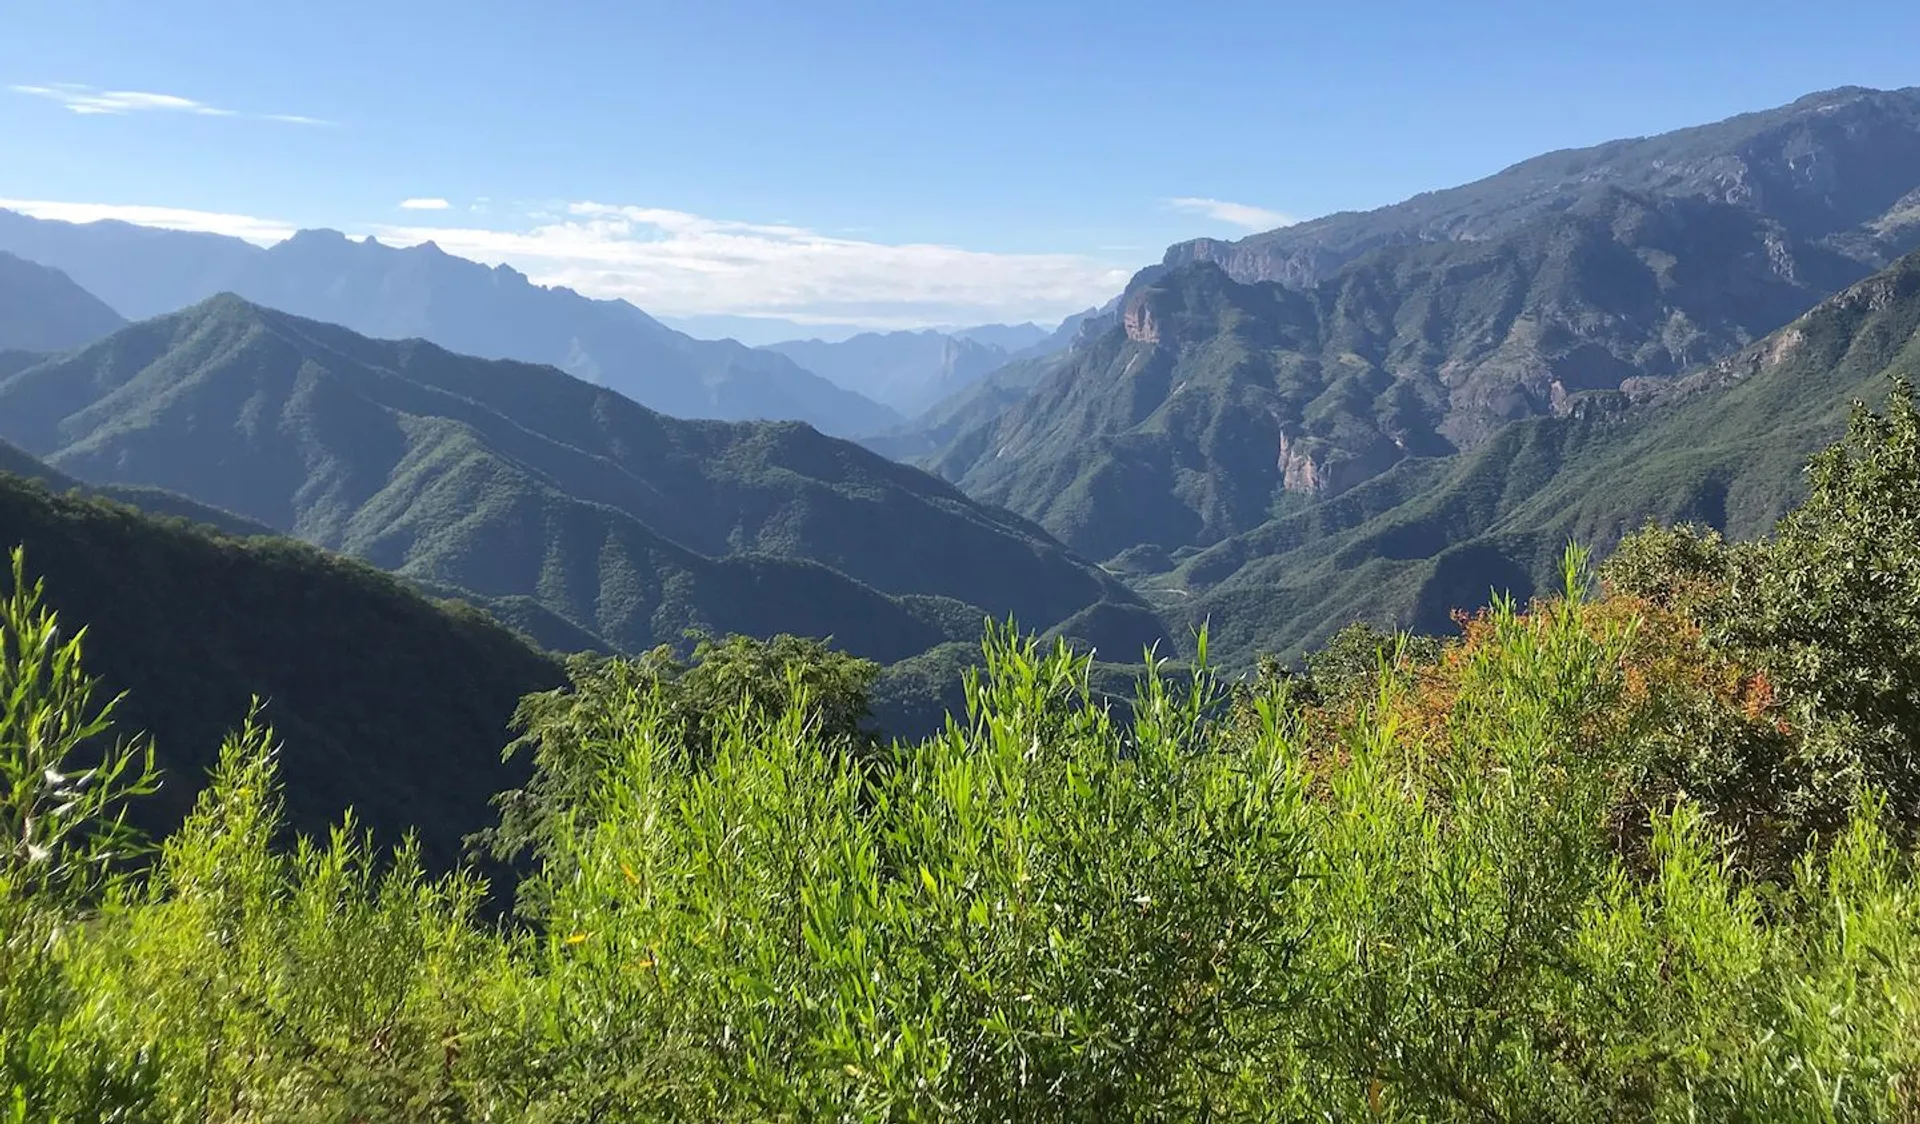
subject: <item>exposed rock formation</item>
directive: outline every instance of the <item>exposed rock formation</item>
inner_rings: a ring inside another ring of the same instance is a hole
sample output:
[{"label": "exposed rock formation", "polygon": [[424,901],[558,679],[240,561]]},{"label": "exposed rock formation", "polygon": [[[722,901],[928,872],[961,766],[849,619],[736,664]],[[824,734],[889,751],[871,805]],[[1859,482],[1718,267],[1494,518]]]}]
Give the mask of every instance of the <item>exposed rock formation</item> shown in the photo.
[{"label": "exposed rock formation", "polygon": [[1160,341],[1160,323],[1149,301],[1149,291],[1137,292],[1128,302],[1123,315],[1123,324],[1127,337],[1132,341],[1152,344]]}]

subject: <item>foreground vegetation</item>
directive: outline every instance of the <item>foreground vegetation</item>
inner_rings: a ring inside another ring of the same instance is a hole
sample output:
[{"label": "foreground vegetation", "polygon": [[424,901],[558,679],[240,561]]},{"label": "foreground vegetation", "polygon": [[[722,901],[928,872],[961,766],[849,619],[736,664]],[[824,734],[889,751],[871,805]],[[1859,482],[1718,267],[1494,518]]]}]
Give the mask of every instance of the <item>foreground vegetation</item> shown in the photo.
[{"label": "foreground vegetation", "polygon": [[1498,602],[1442,644],[1352,634],[1301,672],[1274,667],[1246,685],[1148,674],[1124,725],[1094,699],[1084,658],[995,629],[961,715],[925,744],[889,747],[861,722],[871,670],[803,642],[710,644],[695,660],[578,663],[569,689],[528,697],[519,716],[535,780],[506,798],[494,847],[530,861],[515,924],[483,922],[475,876],[425,877],[411,846],[383,856],[351,824],[290,850],[272,848],[280,807],[271,733],[255,715],[230,738],[197,809],[143,864],[119,816],[152,785],[141,743],[102,742],[103,706],[83,672],[84,636],[64,631],[21,573],[5,606],[0,700],[0,1120],[680,1120],[1913,1119],[1920,1110],[1920,909],[1910,847],[1919,819],[1920,417],[1903,385],[1885,416],[1859,414],[1848,442],[1815,463],[1809,501],[1760,544],[1653,528],[1628,542],[1591,591],[1581,554],[1570,552],[1560,593],[1525,607]]}]

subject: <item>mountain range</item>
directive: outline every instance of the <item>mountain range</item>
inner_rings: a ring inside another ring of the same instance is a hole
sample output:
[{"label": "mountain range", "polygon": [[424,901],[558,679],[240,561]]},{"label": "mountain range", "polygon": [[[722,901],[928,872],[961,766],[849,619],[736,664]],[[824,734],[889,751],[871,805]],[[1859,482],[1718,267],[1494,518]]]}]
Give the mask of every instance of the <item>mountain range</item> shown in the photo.
[{"label": "mountain range", "polygon": [[385,339],[421,338],[462,353],[554,365],[663,412],[691,418],[801,420],[829,433],[856,437],[900,422],[896,412],[805,370],[785,357],[725,340],[698,340],[671,329],[627,302],[589,299],[569,289],[537,285],[511,267],[490,267],[445,253],[431,243],[401,249],[324,230],[303,231],[267,249],[223,236],[149,229],[118,222],[71,224],[0,211],[0,250],[58,269],[124,316],[138,320],[183,309],[222,292]]},{"label": "mountain range", "polygon": [[[843,341],[859,335],[885,332],[870,325],[815,320],[801,321],[770,315],[743,315],[723,313],[660,315],[660,322],[701,339],[730,338],[757,347],[799,340]],[[1017,351],[1046,337],[1050,330],[1030,322],[1016,324],[986,324],[969,327],[933,326],[932,330],[998,346],[1009,351]]]},{"label": "mountain range", "polygon": [[108,306],[55,269],[0,252],[0,353],[49,353],[67,350],[93,341],[122,326],[126,322]]},{"label": "mountain range", "polygon": [[1031,523],[974,502],[933,477],[797,423],[730,423],[669,418],[554,368],[460,356],[422,341],[382,341],[223,295],[180,312],[130,325],[88,346],[0,377],[0,436],[88,484],[161,488],[444,590],[465,593],[551,647],[638,650],[679,639],[687,629],[833,636],[845,649],[889,663],[978,633],[983,618],[1013,615],[1034,629],[1090,627],[1078,639],[1137,652],[1160,636],[1156,618],[1126,586],[1072,555]]},{"label": "mountain range", "polygon": [[986,424],[1023,400],[1046,375],[1067,363],[1071,351],[1089,338],[1091,330],[1113,315],[1119,304],[1118,296],[1103,308],[1089,309],[1069,317],[1044,338],[1008,355],[1004,364],[961,385],[904,422],[889,429],[859,438],[869,448],[898,459],[916,463],[950,448],[963,433],[982,433]]},{"label": "mountain range", "polygon": [[1337,494],[1409,458],[1469,450],[1512,421],[1552,413],[1581,391],[1616,388],[1632,378],[1671,376],[1746,344],[1870,269],[1725,206],[1607,190],[1497,238],[1389,247],[1359,260],[1307,291],[1269,282],[1240,283],[1209,261],[1166,270],[1132,289],[1119,323],[994,422],[986,438],[945,452],[936,468],[978,497],[1029,514],[1081,551],[1103,559],[1139,543],[1199,545],[1249,529],[1273,515],[1280,500]]},{"label": "mountain range", "polygon": [[1565,543],[1576,540],[1603,553],[1645,521],[1690,522],[1743,540],[1761,535],[1805,494],[1804,466],[1811,455],[1839,437],[1854,402],[1882,405],[1899,376],[1920,383],[1920,251],[1830,298],[1769,337],[1681,377],[1581,395],[1560,415],[1519,421],[1466,455],[1407,460],[1359,487],[1179,558],[1144,549],[1119,562],[1141,588],[1157,588],[1176,636],[1181,622],[1209,621],[1223,652],[1310,650],[1346,621],[1363,620],[1439,633],[1457,606],[1484,603],[1490,589],[1524,597],[1551,587]]},{"label": "mountain range", "polygon": [[1726,204],[1854,259],[1882,266],[1889,261],[1888,248],[1920,237],[1920,86],[1888,91],[1850,87],[1810,94],[1788,105],[1668,133],[1543,154],[1468,185],[1421,194],[1398,204],[1366,212],[1343,212],[1230,242],[1202,238],[1170,247],[1163,261],[1168,269],[1201,260],[1215,261],[1241,281],[1278,281],[1297,288],[1312,287],[1370,251],[1407,243],[1488,240],[1608,190]]},{"label": "mountain range", "polygon": [[[1034,325],[871,335],[761,347],[690,340],[624,303],[591,300],[443,254],[308,231],[272,249],[109,224],[74,226],[0,215],[0,244],[60,273],[0,261],[51,310],[0,338],[0,435],[92,487],[208,505],[226,517],[368,560],[437,595],[462,596],[550,647],[637,650],[693,629],[817,633],[911,672],[918,692],[943,690],[989,614],[1132,655],[1211,621],[1217,654],[1242,667],[1259,651],[1299,652],[1354,617],[1431,629],[1490,589],[1531,590],[1569,534],[1604,546],[1647,517],[1696,519],[1738,535],[1759,533],[1796,496],[1798,459],[1832,436],[1847,402],[1902,366],[1920,225],[1920,91],[1837,90],[1713,125],[1538,157],[1471,185],[1241,239],[1177,244],[1111,302],[1045,333]],[[865,449],[799,424],[686,420],[645,408],[650,399],[682,414],[827,410]],[[230,281],[237,292],[174,309],[166,303]],[[503,360],[516,349],[567,368]]]},{"label": "mountain range", "polygon": [[[1362,610],[1379,620],[1432,625],[1431,605],[1478,602],[1492,586],[1524,587],[1533,556],[1463,552],[1441,561],[1425,544],[1459,545],[1472,522],[1384,541],[1339,538],[1371,519],[1421,527],[1443,481],[1474,481],[1514,458],[1545,423],[1593,424],[1624,400],[1649,419],[1679,408],[1665,395],[1920,244],[1920,89],[1886,92],[1845,89],[1705,128],[1538,158],[1482,182],[1363,215],[1340,215],[1235,243],[1183,243],[1136,277],[1116,309],[1089,320],[1078,343],[1053,363],[981,379],[977,410],[945,428],[913,424],[869,445],[915,459],[977,498],[1028,515],[1081,554],[1100,559],[1162,605],[1180,636],[1199,618],[1231,619],[1217,651],[1294,650]],[[1618,481],[1581,466],[1608,453],[1576,441],[1557,470],[1587,479],[1609,517],[1562,526],[1556,508],[1518,504],[1501,527],[1553,538],[1568,527],[1604,541],[1623,523],[1687,509],[1708,522],[1765,525],[1639,485],[1634,464],[1609,459]],[[1372,563],[1420,560],[1385,587]],[[1512,502],[1533,488],[1521,471],[1502,490]],[[1793,475],[1776,463],[1771,480],[1784,504]],[[1831,418],[1834,402],[1813,397],[1808,416]]]},{"label": "mountain range", "polygon": [[887,406],[908,418],[919,414],[1011,361],[1017,353],[1044,343],[1050,334],[1029,324],[1030,333],[998,326],[952,333],[933,330],[865,333],[837,342],[809,339],[770,344],[759,350],[777,353],[841,386]]}]

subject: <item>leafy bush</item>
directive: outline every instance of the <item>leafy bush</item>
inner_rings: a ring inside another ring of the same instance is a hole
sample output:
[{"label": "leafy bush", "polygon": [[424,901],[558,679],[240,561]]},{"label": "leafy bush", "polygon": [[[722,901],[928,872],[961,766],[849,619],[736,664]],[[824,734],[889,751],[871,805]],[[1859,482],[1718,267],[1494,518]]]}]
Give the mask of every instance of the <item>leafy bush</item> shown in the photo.
[{"label": "leafy bush", "polygon": [[[629,1113],[673,1110],[706,1119],[821,1119],[848,1109],[863,1119],[1107,1119],[1144,1108],[1182,1118],[1248,1082],[1244,1050],[1276,1033],[1293,986],[1285,969],[1301,934],[1290,894],[1298,875],[1300,780],[1273,745],[1244,755],[1190,753],[1198,697],[1149,689],[1127,739],[1089,699],[1086,660],[997,633],[987,643],[987,672],[969,684],[969,717],[876,775],[820,747],[802,707],[772,718],[735,711],[704,766],[658,705],[644,706],[577,814],[563,819],[559,849],[580,874],[556,889],[548,973],[581,1002],[543,1053],[583,1060],[553,1083]],[[566,1101],[562,1117],[584,1112],[586,1101]]]},{"label": "leafy bush", "polygon": [[[617,762],[642,717],[652,719],[697,766],[713,759],[732,719],[743,713],[766,719],[803,711],[817,743],[871,762],[877,753],[880,739],[868,728],[870,693],[879,665],[833,650],[821,641],[782,635],[766,642],[736,635],[722,639],[699,636],[690,659],[683,661],[666,645],[638,657],[618,660],[586,654],[569,660],[569,687],[525,696],[512,719],[521,736],[506,748],[506,758],[531,750],[535,773],[526,786],[497,796],[501,822],[473,839],[498,859],[513,861],[531,853],[547,869],[565,861],[552,849],[560,819],[586,800],[609,766]],[[523,880],[520,896],[521,911],[535,914],[547,876]]]},{"label": "leafy bush", "polygon": [[1609,585],[1626,595],[1641,598],[1692,633],[1701,659],[1737,663],[1754,670],[1752,710],[1766,712],[1773,722],[1732,742],[1695,722],[1684,727],[1701,748],[1687,778],[1695,788],[1739,795],[1723,802],[1749,832],[1783,836],[1782,850],[1844,830],[1862,800],[1884,801],[1887,828],[1905,841],[1920,825],[1920,493],[1920,416],[1910,384],[1897,380],[1884,415],[1856,405],[1846,439],[1816,457],[1809,469],[1810,495],[1767,540],[1736,545],[1690,528],[1650,528],[1626,541],[1604,573]]}]

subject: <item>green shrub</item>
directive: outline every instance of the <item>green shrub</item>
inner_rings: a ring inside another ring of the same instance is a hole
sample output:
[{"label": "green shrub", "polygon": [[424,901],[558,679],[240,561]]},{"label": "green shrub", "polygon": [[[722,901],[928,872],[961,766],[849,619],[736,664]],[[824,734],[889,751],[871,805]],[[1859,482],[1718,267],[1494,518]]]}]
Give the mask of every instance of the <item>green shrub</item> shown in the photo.
[{"label": "green shrub", "polygon": [[[1856,806],[1865,799],[1885,802],[1885,827],[1905,841],[1920,829],[1920,491],[1920,416],[1910,384],[1896,381],[1884,415],[1856,406],[1846,439],[1816,457],[1809,468],[1810,496],[1764,541],[1732,545],[1689,528],[1650,528],[1626,541],[1603,575],[1611,587],[1676,611],[1700,630],[1699,646],[1762,673],[1778,737],[1761,731],[1706,759],[1713,767],[1695,769],[1703,782],[1729,788],[1724,779],[1737,778],[1744,790],[1742,812],[1752,830],[1786,835],[1792,845],[1844,831]],[[1690,730],[1703,745],[1716,741],[1713,731]]]}]

